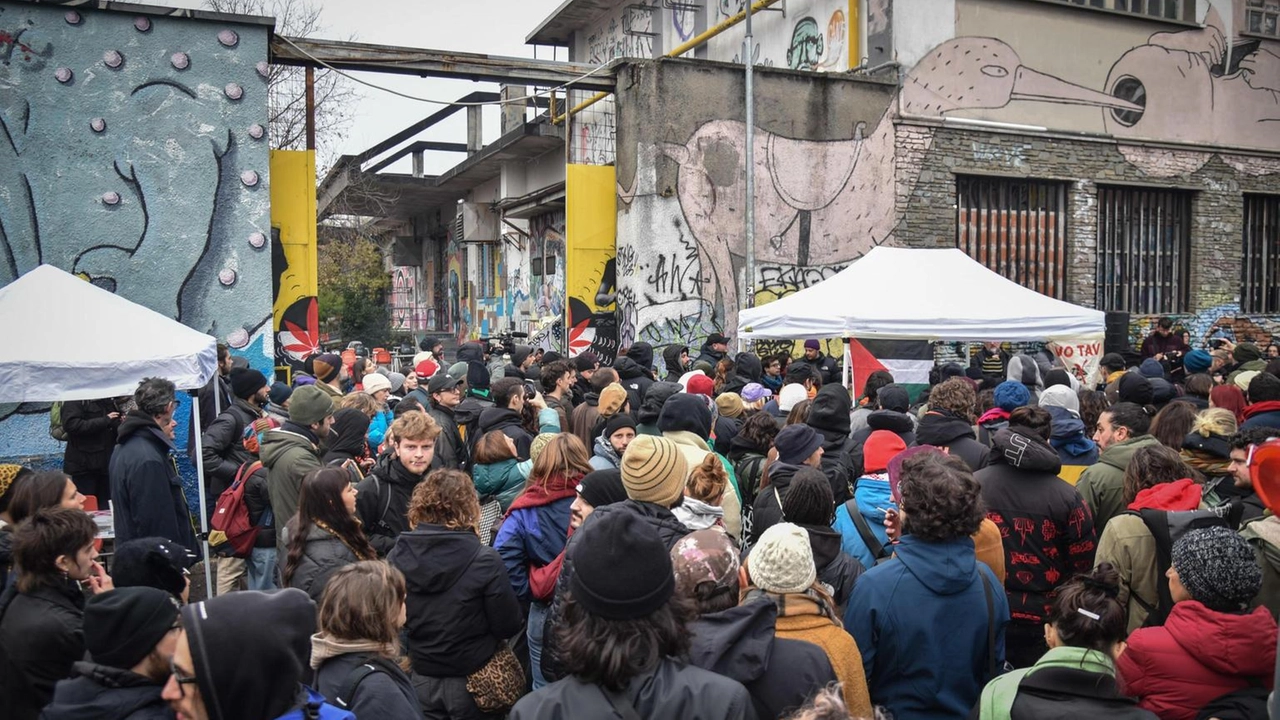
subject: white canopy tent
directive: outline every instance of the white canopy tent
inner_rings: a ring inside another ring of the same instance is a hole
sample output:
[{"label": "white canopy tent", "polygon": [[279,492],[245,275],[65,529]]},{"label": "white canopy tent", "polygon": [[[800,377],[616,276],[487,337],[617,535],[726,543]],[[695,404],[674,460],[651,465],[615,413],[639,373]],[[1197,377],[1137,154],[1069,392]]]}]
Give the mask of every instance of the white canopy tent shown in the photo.
[{"label": "white canopy tent", "polygon": [[[2,403],[66,401],[131,396],[143,378],[158,377],[173,381],[179,390],[196,390],[205,386],[217,371],[216,339],[50,265],[41,265],[0,290],[0,397]],[[203,462],[197,461],[202,531],[208,535]],[[198,422],[198,398],[193,394],[193,422]],[[206,579],[210,576],[207,542],[204,547]]]},{"label": "white canopy tent", "polygon": [[[980,264],[958,249],[920,249],[877,247],[831,278],[760,307],[742,310],[739,315],[738,338],[793,339],[832,337],[867,339],[916,339],[934,341],[1048,341],[1061,349],[1062,358],[1089,373],[1096,368],[1105,332],[1105,313],[1051,298],[1017,284]],[[849,348],[845,345],[845,370],[851,374]]]},{"label": "white canopy tent", "polygon": [[982,265],[958,249],[917,249],[877,247],[831,278],[760,307],[743,310],[739,316],[738,334],[742,338],[796,339],[830,337],[851,337],[867,339],[923,339],[933,341],[1046,341],[1101,337],[1105,331],[1105,314],[1046,296],[1017,284]]}]

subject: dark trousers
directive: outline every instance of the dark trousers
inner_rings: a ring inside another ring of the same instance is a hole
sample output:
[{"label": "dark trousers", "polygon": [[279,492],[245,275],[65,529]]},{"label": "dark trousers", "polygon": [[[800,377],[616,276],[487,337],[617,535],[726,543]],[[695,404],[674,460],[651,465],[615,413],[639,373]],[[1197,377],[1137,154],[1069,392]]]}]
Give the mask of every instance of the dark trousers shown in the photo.
[{"label": "dark trousers", "polygon": [[505,713],[491,714],[482,712],[476,705],[472,696],[467,689],[467,677],[440,678],[423,676],[415,672],[411,674],[411,681],[418,698],[425,720],[497,720],[504,717]]},{"label": "dark trousers", "polygon": [[110,499],[110,485],[108,473],[104,470],[100,472],[95,471],[74,473],[71,477],[79,492],[87,496],[93,496],[97,499],[98,507],[103,510],[107,510]]},{"label": "dark trousers", "polygon": [[1028,668],[1035,664],[1048,650],[1044,637],[1044,623],[1027,622],[1014,620],[1006,626],[1005,637],[1006,660],[1014,669]]}]

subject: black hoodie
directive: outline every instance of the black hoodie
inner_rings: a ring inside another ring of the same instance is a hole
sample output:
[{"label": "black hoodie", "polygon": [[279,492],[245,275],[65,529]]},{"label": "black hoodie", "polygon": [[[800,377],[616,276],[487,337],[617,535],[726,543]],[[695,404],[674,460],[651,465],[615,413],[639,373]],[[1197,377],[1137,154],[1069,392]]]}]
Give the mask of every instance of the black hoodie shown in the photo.
[{"label": "black hoodie", "polygon": [[849,448],[849,455],[854,477],[861,477],[864,472],[864,443],[875,430],[887,430],[898,435],[908,447],[916,444],[915,422],[909,414],[892,410],[877,410],[867,415],[867,427],[853,434],[850,439]]},{"label": "black hoodie", "polygon": [[757,598],[743,605],[719,612],[702,615],[691,624],[692,644],[689,655],[689,663],[741,683],[749,691],[758,719],[779,718],[799,708],[820,689],[837,680],[825,652],[812,643],[776,637],[777,605],[764,598]]},{"label": "black hoodie", "polygon": [[708,339],[701,347],[699,356],[694,361],[694,365],[698,362],[708,362],[715,370],[715,366],[725,357],[725,353],[713,349],[711,344]]},{"label": "black hoodie", "polygon": [[861,464],[861,443],[855,442],[850,436],[852,402],[847,390],[839,385],[824,385],[814,397],[806,423],[822,435],[824,453],[821,459],[821,469],[831,483],[834,501],[837,506],[850,499],[853,484],[861,473],[855,471],[855,450],[857,454],[857,464]]},{"label": "black hoodie", "polygon": [[976,471],[989,464],[990,449],[986,444],[977,440],[973,427],[967,420],[947,410],[931,410],[922,417],[917,428],[916,437],[917,444],[948,448],[949,452],[965,461],[972,471]]},{"label": "black hoodie", "polygon": [[758,541],[761,534],[770,527],[782,521],[781,499],[785,497],[791,481],[800,467],[780,462],[774,462],[769,465],[768,471],[769,485],[759,490],[753,503],[752,524],[750,541],[753,545]]},{"label": "black hoodie", "polygon": [[843,614],[844,606],[856,586],[858,579],[866,570],[859,560],[846,553],[842,547],[842,537],[840,532],[828,526],[800,524],[808,535],[819,580],[832,588],[833,598],[839,607],[839,614]]},{"label": "black hoodie", "polygon": [[618,372],[619,382],[627,393],[630,407],[634,416],[637,408],[641,407],[648,390],[654,383],[651,371],[629,356],[618,358],[615,362],[613,367]]},{"label": "black hoodie", "polygon": [[479,437],[498,429],[515,441],[518,460],[525,460],[529,458],[530,449],[533,438],[522,426],[520,414],[511,409],[492,406],[481,411],[478,423]]},{"label": "black hoodie", "polygon": [[733,375],[728,378],[721,392],[732,392],[741,394],[746,385],[753,383],[760,383],[761,376],[763,371],[759,357],[752,353],[744,352],[736,355]]},{"label": "black hoodie", "polygon": [[385,557],[394,546],[399,535],[408,530],[407,510],[414,489],[424,476],[414,475],[397,459],[388,454],[382,457],[369,476],[357,485],[357,513],[372,546],[377,550],[379,557]]},{"label": "black hoodie", "polygon": [[661,432],[688,431],[705,440],[710,437],[712,426],[712,413],[701,397],[681,392],[669,398],[664,404],[658,420],[658,426]]},{"label": "black hoodie", "polygon": [[253,591],[235,592],[183,607],[181,612],[199,688],[210,720],[270,720],[302,705],[306,697],[300,684],[309,672],[310,638],[316,627],[316,606],[304,591],[290,588],[268,593]]},{"label": "black hoodie", "polygon": [[[642,404],[637,412],[637,424],[653,426],[652,431],[643,433],[658,435],[657,424],[663,406],[669,398],[684,390],[677,382],[663,382],[654,382],[649,389]],[[641,432],[641,428],[637,428],[637,432]]]},{"label": "black hoodie", "polygon": [[77,662],[73,667],[73,677],[57,684],[52,701],[41,714],[42,720],[172,720],[174,714],[167,702],[161,698],[164,685],[127,670],[86,662]]},{"label": "black hoodie", "polygon": [[368,447],[366,438],[371,419],[362,411],[355,408],[342,408],[334,414],[334,422],[327,444],[327,451],[321,460],[325,465],[338,464],[350,459],[358,459],[368,455]]},{"label": "black hoodie", "polygon": [[501,642],[521,632],[522,612],[501,558],[493,548],[481,545],[476,534],[465,530],[451,530],[438,525],[421,524],[413,530],[402,534],[387,560],[405,575],[407,590],[407,621],[405,627],[410,658],[415,673],[429,677],[466,677],[483,667],[491,658]]},{"label": "black hoodie", "polygon": [[662,352],[662,356],[666,372],[666,381],[671,382],[678,382],[679,378],[686,372],[685,366],[681,364],[680,359],[681,355],[688,352],[688,346],[682,345],[667,345]]}]

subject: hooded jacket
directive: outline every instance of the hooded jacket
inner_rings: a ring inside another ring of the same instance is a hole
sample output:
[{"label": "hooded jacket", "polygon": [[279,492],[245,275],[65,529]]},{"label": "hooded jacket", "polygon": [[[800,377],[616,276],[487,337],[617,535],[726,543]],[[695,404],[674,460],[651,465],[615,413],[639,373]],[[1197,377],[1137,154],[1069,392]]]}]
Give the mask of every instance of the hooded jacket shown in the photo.
[{"label": "hooded jacket", "polygon": [[820,689],[837,680],[824,651],[811,643],[776,637],[777,606],[762,598],[721,612],[702,615],[690,625],[693,637],[689,658],[691,664],[741,683],[750,694],[757,719],[781,717],[801,706]]},{"label": "hooded jacket", "polygon": [[431,417],[441,428],[435,447],[435,457],[439,458],[442,466],[446,468],[466,471],[471,468],[471,459],[467,444],[462,440],[455,408],[450,408],[432,403],[428,403],[427,409]]},{"label": "hooded jacket", "polygon": [[656,427],[663,406],[670,397],[679,393],[683,390],[679,383],[674,381],[654,382],[649,388],[636,414],[637,423],[636,434],[661,435],[661,431]]},{"label": "hooded jacket", "polygon": [[716,527],[725,527],[725,512],[723,507],[710,504],[689,496],[685,496],[679,505],[672,508],[672,512],[678,520],[692,531],[696,531]]},{"label": "hooded jacket", "polygon": [[[304,591],[314,602],[319,603],[328,580],[337,570],[359,560],[355,554],[339,537],[316,525],[310,525],[308,531],[302,556],[288,583],[288,587],[294,588]],[[283,572],[284,558],[279,561]]]},{"label": "hooded jacket", "polygon": [[[686,427],[678,423],[670,423],[663,419],[663,437],[674,442],[685,459],[690,472],[704,461],[708,455],[715,454],[707,443],[705,435],[690,429],[677,429],[669,430],[665,428]],[[742,507],[735,474],[733,468],[723,456],[715,455],[724,468],[729,481],[721,500],[725,529],[732,538],[739,541],[742,537]]]},{"label": "hooded jacket", "polygon": [[409,529],[407,515],[410,499],[414,489],[426,476],[412,474],[398,459],[386,455],[367,477],[357,485],[356,511],[370,542],[381,557],[385,557],[394,545],[399,535]]},{"label": "hooded jacket", "polygon": [[[260,458],[268,470],[267,485],[274,517],[278,518],[277,527],[283,527],[297,513],[301,482],[310,471],[321,467],[315,436],[307,429],[289,422],[282,427],[264,432],[260,444]],[[288,551],[284,542],[286,533],[277,532],[277,550],[282,559]]]},{"label": "hooded jacket", "polygon": [[[1146,621],[1148,613],[1141,603],[1133,599],[1135,595],[1152,608],[1159,603],[1159,585],[1167,581],[1158,571],[1156,541],[1140,516],[1123,512],[1111,520],[1101,533],[1096,556],[1096,563],[1109,562],[1115,567],[1120,577],[1119,602],[1127,608],[1129,632],[1141,627]],[[1201,507],[1201,487],[1191,480],[1185,479],[1170,483],[1164,483],[1141,491],[1129,509],[1149,508],[1170,511],[1187,511]]]},{"label": "hooded jacket", "polygon": [[69,582],[55,587],[43,586],[29,593],[17,593],[16,583],[11,583],[0,598],[0,716],[8,720],[35,720],[41,708],[50,703],[57,682],[69,677],[73,664],[83,658],[85,652],[82,628],[85,599],[77,584]]},{"label": "hooded jacket", "polygon": [[1084,469],[1097,461],[1099,453],[1096,443],[1085,435],[1085,425],[1078,415],[1063,407],[1049,406],[1045,408],[1050,413],[1052,425],[1050,444],[1057,452],[1063,467],[1059,476],[1073,484],[1077,482]]},{"label": "hooded jacket", "polygon": [[782,521],[781,499],[784,498],[795,473],[799,471],[800,467],[778,461],[770,464],[768,470],[769,484],[758,491],[753,506],[750,544],[754,545],[765,530]]},{"label": "hooded jacket", "polygon": [[994,573],[975,559],[973,541],[967,537],[945,542],[926,542],[909,534],[903,536],[895,547],[897,559],[874,567],[861,577],[845,610],[844,625],[856,641],[861,652],[873,704],[884,705],[900,720],[947,719],[964,717],[975,704],[988,677],[988,609],[983,577],[992,589],[992,614],[996,624],[994,657],[998,668],[1004,661],[1004,630],[1009,618],[1008,602]]},{"label": "hooded jacket", "polygon": [[[326,658],[314,671],[314,690],[327,697],[336,699],[344,690],[352,673],[364,664],[369,664],[378,669],[362,681],[351,698],[343,698],[349,702],[350,711],[358,718],[372,718],[376,720],[398,720],[402,718],[415,718],[422,713],[418,698],[408,675],[397,665],[385,657],[372,652],[349,652]],[[316,656],[313,648],[312,659],[314,664]]]},{"label": "hooded jacket", "polygon": [[1280,401],[1265,401],[1248,405],[1243,411],[1244,421],[1240,426],[1240,430],[1246,430],[1258,427],[1280,428]]},{"label": "hooded jacket", "polygon": [[[916,423],[913,417],[907,413],[890,410],[876,410],[867,416],[867,427],[854,433],[849,440],[848,449],[852,470],[852,477],[859,477],[865,472],[863,456],[865,442],[875,430],[887,430],[899,436],[908,447],[917,444]],[[848,495],[846,490],[843,496],[847,499]]]},{"label": "hooded jacket", "polygon": [[[865,520],[872,533],[886,551],[891,552],[889,539],[884,523],[887,508],[896,510],[896,504],[893,500],[887,474],[876,473],[863,476],[858,480],[853,500],[858,512]],[[876,560],[867,546],[850,513],[850,502],[837,505],[833,527],[840,535],[842,551],[856,559],[865,568],[875,567]]]},{"label": "hooded jacket", "polygon": [[842,538],[840,533],[829,527],[800,524],[808,535],[819,580],[831,589],[831,594],[837,605],[837,613],[842,612],[861,575],[865,572],[865,567],[859,560],[844,552],[841,544]]},{"label": "hooded jacket", "polygon": [[993,680],[984,688],[980,703],[969,716],[973,720],[1071,720],[1088,717],[1102,717],[1119,720],[1158,720],[1155,715],[1137,707],[1137,701],[1120,693],[1116,678],[1114,663],[1109,656],[1094,650],[1068,646],[1060,646],[1050,650],[1030,668],[1005,674]]},{"label": "hooded jacket", "polygon": [[316,626],[316,605],[299,590],[286,589],[270,593],[244,591],[185,606],[181,613],[197,681],[210,720],[266,720],[279,717],[302,705],[307,699],[301,684],[310,675],[305,663],[310,651],[310,637]]},{"label": "hooded jacket", "polygon": [[811,360],[804,357],[797,359],[795,363],[808,365],[820,375],[824,387],[829,385],[836,386],[840,385],[839,366],[835,358],[826,355],[819,351],[815,359]]},{"label": "hooded jacket", "polygon": [[641,407],[648,390],[654,383],[651,373],[630,356],[618,358],[614,364],[614,369],[618,372],[619,382],[626,391],[631,411],[634,417],[637,408]]},{"label": "hooded jacket", "polygon": [[852,402],[845,388],[839,385],[824,385],[815,396],[806,423],[822,435],[824,453],[821,459],[821,469],[831,484],[835,504],[840,505],[851,497],[853,481],[858,477],[855,470],[855,463],[861,461],[862,444],[855,441],[850,437]]},{"label": "hooded jacket", "polygon": [[1044,385],[1039,366],[1032,357],[1020,353],[1010,358],[1007,367],[1007,380],[1018,382],[1024,385],[1031,394],[1031,405],[1037,404],[1040,393],[1044,389]]},{"label": "hooded jacket", "polygon": [[576,405],[571,415],[572,433],[580,439],[585,447],[591,447],[597,434],[593,432],[600,421],[600,414],[598,409],[599,393],[595,391],[591,391],[586,394],[582,403]]},{"label": "hooded jacket", "polygon": [[476,464],[472,470],[472,478],[482,502],[487,498],[495,496],[500,500],[504,513],[524,487],[526,479],[520,470],[518,461],[513,457],[500,462],[489,464]]},{"label": "hooded jacket", "polygon": [[662,352],[662,357],[666,373],[664,380],[668,382],[676,383],[686,370],[680,361],[680,356],[688,352],[688,346],[680,345],[667,345]]},{"label": "hooded jacket", "polygon": [[511,409],[494,406],[486,408],[480,413],[478,431],[480,437],[494,430],[499,430],[512,439],[516,445],[518,459],[524,460],[529,458],[533,436],[522,426],[520,414]]},{"label": "hooded jacket", "polygon": [[990,448],[984,443],[978,441],[971,423],[949,411],[940,409],[927,411],[922,417],[916,432],[916,442],[921,445],[929,445],[948,448],[949,454],[960,457],[974,472],[986,466],[990,460]]},{"label": "hooded jacket", "polygon": [[497,551],[481,544],[476,534],[466,530],[450,530],[438,525],[423,524],[401,535],[387,560],[405,575],[407,590],[407,621],[405,627],[413,672],[430,677],[466,677],[486,664],[502,642],[521,631],[522,611]]},{"label": "hooded jacket", "polygon": [[1050,615],[1057,588],[1078,573],[1088,572],[1094,565],[1096,538],[1091,515],[1076,489],[1058,477],[1061,465],[1056,451],[1030,429],[1015,426],[995,433],[992,463],[975,474],[988,517],[1000,528],[1007,560],[1005,588],[1009,598],[1011,621],[1040,624]]},{"label": "hooded jacket", "polygon": [[564,550],[567,542],[571,507],[574,501],[573,497],[563,497],[544,504],[513,509],[509,511],[499,530],[493,545],[500,556],[508,577],[517,597],[523,602],[534,600],[529,585],[530,566],[539,567],[550,565]]},{"label": "hooded jacket", "polygon": [[[640,718],[697,718],[701,720],[747,720],[754,717],[751,697],[741,683],[672,658],[660,658],[652,670],[636,676],[622,692]],[[601,688],[569,676],[522,697],[512,709],[508,720],[577,720],[581,718],[614,718],[619,716],[614,704]]]},{"label": "hooded jacket", "polygon": [[1248,541],[1253,548],[1262,573],[1262,583],[1261,590],[1250,605],[1251,608],[1266,607],[1274,618],[1280,615],[1280,517],[1270,515],[1244,524],[1240,532],[1241,536]]},{"label": "hooded jacket", "polygon": [[174,714],[167,702],[160,697],[165,685],[127,670],[84,661],[73,664],[71,678],[58,682],[51,702],[41,714],[42,720],[172,720]]},{"label": "hooded jacket", "polygon": [[1158,445],[1159,441],[1151,435],[1142,435],[1112,445],[1101,452],[1097,462],[1082,472],[1076,488],[1093,513],[1095,527],[1101,530],[1115,517],[1124,511],[1123,484],[1124,474],[1135,451],[1143,447]]},{"label": "hooded jacket", "polygon": [[610,441],[602,435],[597,437],[594,443],[592,456],[589,460],[589,464],[593,469],[600,470],[615,469],[619,467],[620,461],[620,457],[612,446]]},{"label": "hooded jacket", "polygon": [[340,465],[347,460],[359,460],[369,456],[369,448],[366,437],[371,421],[364,412],[355,408],[342,408],[335,411],[333,426],[326,444],[326,451],[321,460],[324,465]]},{"label": "hooded jacket", "polygon": [[1175,603],[1163,627],[1140,628],[1130,634],[1127,649],[1117,662],[1117,673],[1125,693],[1138,698],[1140,707],[1155,713],[1163,720],[1195,720],[1199,709],[1220,696],[1255,685],[1271,689],[1276,661],[1277,625],[1266,610],[1260,608],[1246,614],[1232,614],[1213,611],[1194,599]]},{"label": "hooded jacket", "polygon": [[720,351],[714,350],[709,340],[704,342],[700,348],[700,352],[691,365],[700,362],[706,362],[715,368],[720,361],[725,358],[725,353]]},{"label": "hooded jacket", "polygon": [[63,403],[61,411],[62,425],[67,437],[63,466],[63,471],[72,476],[82,473],[106,473],[117,438],[117,431],[122,418],[112,419],[107,416],[118,409],[113,399],[102,400],[68,401]]},{"label": "hooded jacket", "polygon": [[760,382],[763,370],[760,358],[753,353],[743,352],[736,356],[733,374],[727,380],[721,392],[731,392],[740,394],[748,384]]},{"label": "hooded jacket", "polygon": [[726,457],[733,466],[744,508],[752,506],[759,488],[769,447],[758,447],[739,432],[730,443],[730,449]]},{"label": "hooded jacket", "polygon": [[199,551],[192,524],[192,519],[175,461],[176,451],[172,441],[159,427],[153,419],[138,411],[132,411],[126,415],[118,431],[118,444],[112,456],[109,471],[115,529],[115,542],[119,544],[137,538],[159,536],[181,544],[193,552]]},{"label": "hooded jacket", "polygon": [[812,643],[822,649],[827,656],[842,687],[841,691],[850,717],[870,718],[874,713],[867,686],[858,646],[848,632],[842,628],[832,608],[828,607],[826,600],[812,592],[780,594],[750,588],[745,596],[747,600],[763,594],[778,606],[776,629],[778,637]]}]

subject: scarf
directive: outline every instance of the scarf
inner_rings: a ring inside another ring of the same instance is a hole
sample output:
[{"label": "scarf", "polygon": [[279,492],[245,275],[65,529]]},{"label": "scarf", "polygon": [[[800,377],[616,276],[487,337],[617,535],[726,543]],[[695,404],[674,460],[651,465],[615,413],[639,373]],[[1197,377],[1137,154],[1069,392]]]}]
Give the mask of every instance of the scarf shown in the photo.
[{"label": "scarf", "polygon": [[1108,676],[1115,676],[1114,663],[1108,655],[1098,651],[1085,648],[1061,646],[1049,650],[1031,667],[1001,675],[988,683],[982,692],[979,703],[981,720],[1010,720],[1012,708],[1017,696],[1019,686],[1023,678],[1043,668],[1068,668]]},{"label": "scarf", "polygon": [[1198,450],[1184,448],[1181,452],[1182,458],[1189,466],[1209,477],[1217,477],[1231,474],[1229,459],[1223,459],[1212,454]]},{"label": "scarf", "polygon": [[1199,508],[1202,498],[1202,487],[1190,479],[1185,478],[1169,483],[1162,483],[1140,491],[1133,502],[1128,505],[1129,510],[1138,511],[1149,508],[1170,511],[1187,511]]},{"label": "scarf", "polygon": [[527,483],[523,492],[513,501],[506,514],[509,518],[510,514],[519,509],[540,507],[548,505],[565,498],[576,497],[578,481],[582,478],[581,474],[567,476],[561,473],[554,473],[544,483]]},{"label": "scarf", "polygon": [[398,662],[398,647],[393,643],[381,643],[369,640],[348,641],[339,639],[322,632],[311,635],[311,654],[310,665],[312,669],[317,669],[328,659],[346,654],[361,653],[373,653]]},{"label": "scarf", "polygon": [[778,617],[811,616],[819,616],[827,618],[839,627],[840,622],[833,605],[811,588],[801,593],[778,594],[763,590],[751,584],[742,592],[740,606],[756,598],[764,597],[776,604]]}]

